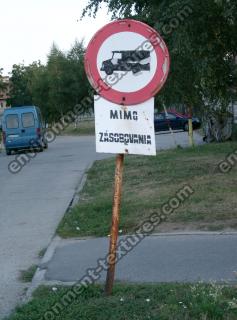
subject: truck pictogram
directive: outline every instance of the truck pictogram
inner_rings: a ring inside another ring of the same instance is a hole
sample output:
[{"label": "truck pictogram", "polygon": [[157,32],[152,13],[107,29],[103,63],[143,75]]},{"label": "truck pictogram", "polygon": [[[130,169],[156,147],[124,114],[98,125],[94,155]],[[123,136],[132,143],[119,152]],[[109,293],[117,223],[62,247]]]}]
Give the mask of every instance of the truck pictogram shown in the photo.
[{"label": "truck pictogram", "polygon": [[105,72],[108,75],[112,75],[114,71],[132,71],[134,75],[135,74],[139,73],[141,71],[150,71],[150,51],[142,50],[129,50],[125,51],[112,51],[112,58],[107,60],[103,61],[102,66],[100,70]]}]

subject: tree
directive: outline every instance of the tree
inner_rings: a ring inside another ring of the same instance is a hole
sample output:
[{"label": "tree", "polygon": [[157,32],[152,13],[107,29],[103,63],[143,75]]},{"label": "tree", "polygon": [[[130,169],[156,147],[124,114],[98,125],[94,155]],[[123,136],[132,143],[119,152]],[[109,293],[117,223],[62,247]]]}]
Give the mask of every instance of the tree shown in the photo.
[{"label": "tree", "polygon": [[16,65],[17,64],[13,65],[13,66],[11,78],[11,82],[12,84],[10,92],[10,97],[9,101],[10,105],[15,106],[28,105],[32,105],[32,97],[28,84],[29,79],[27,71],[27,67],[22,64]]},{"label": "tree", "polygon": [[68,63],[68,77],[70,74],[70,79],[68,79],[69,86],[70,98],[74,103],[74,104],[78,104],[84,97],[88,96],[88,93],[90,89],[89,83],[86,76],[84,66],[84,59],[85,49],[83,41],[79,42],[77,41],[76,40],[71,49],[68,53],[67,55]]},{"label": "tree", "polygon": [[49,85],[47,67],[43,65],[42,65],[40,61],[36,62],[34,62],[30,65],[27,68],[28,86],[28,90],[29,90],[32,97],[32,104],[40,107],[41,110],[44,118],[46,122],[50,122],[50,121],[55,118],[50,107],[49,102]]},{"label": "tree", "polygon": [[169,105],[182,103],[200,113],[209,125],[210,139],[221,141],[229,138],[232,130],[226,130],[226,126],[231,122],[229,107],[236,97],[236,76],[236,67],[235,58],[237,54],[237,32],[237,2],[233,0],[226,1],[218,0],[212,1],[188,0],[184,1],[180,0],[110,0],[106,1],[100,0],[90,0],[82,15],[95,15],[103,2],[107,4],[109,11],[113,13],[113,18],[132,18],[144,21],[160,32],[168,45],[171,57],[171,68],[167,83],[157,98],[157,101]]},{"label": "tree", "polygon": [[49,123],[57,121],[67,112],[73,109],[75,105],[80,103],[83,98],[87,97],[89,92],[90,87],[85,74],[84,67],[84,57],[85,49],[82,41],[80,42],[76,41],[68,52],[63,52],[54,44],[52,45],[46,65],[42,65],[40,61],[34,62],[27,66],[22,64],[13,66],[11,81],[12,83],[10,103],[14,106],[29,105],[36,105],[40,107],[47,122]]},{"label": "tree", "polygon": [[0,90],[4,90],[6,86],[3,80],[3,75],[2,77],[3,69],[4,68],[0,68]]},{"label": "tree", "polygon": [[62,117],[66,108],[65,97],[65,91],[67,90],[65,80],[65,75],[67,71],[66,65],[67,63],[65,54],[60,50],[58,48],[54,43],[48,56],[47,68],[49,92],[48,97],[48,103],[52,112],[56,115],[53,117],[57,120]]}]

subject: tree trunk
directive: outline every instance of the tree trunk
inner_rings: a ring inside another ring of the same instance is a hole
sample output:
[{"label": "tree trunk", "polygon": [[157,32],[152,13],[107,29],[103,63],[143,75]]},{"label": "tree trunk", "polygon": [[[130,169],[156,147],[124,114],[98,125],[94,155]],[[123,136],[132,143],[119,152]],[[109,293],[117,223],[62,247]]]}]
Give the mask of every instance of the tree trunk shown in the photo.
[{"label": "tree trunk", "polygon": [[204,126],[205,135],[204,140],[207,142],[221,142],[229,140],[231,138],[233,125],[233,115],[229,113],[225,113],[223,114],[215,112],[216,113],[211,113],[205,116],[204,121],[203,120]]}]

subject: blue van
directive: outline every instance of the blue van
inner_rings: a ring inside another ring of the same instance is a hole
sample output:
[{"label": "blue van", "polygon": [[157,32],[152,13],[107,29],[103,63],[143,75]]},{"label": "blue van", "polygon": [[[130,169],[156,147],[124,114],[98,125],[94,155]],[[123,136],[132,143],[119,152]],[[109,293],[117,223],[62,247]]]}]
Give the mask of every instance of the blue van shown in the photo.
[{"label": "blue van", "polygon": [[2,130],[3,140],[5,147],[7,155],[10,155],[12,151],[15,151],[29,149],[33,150],[43,151],[43,149],[48,147],[47,141],[45,137],[46,128],[43,122],[41,112],[39,108],[35,106],[24,106],[20,107],[16,107],[5,109],[4,112],[2,122]]}]

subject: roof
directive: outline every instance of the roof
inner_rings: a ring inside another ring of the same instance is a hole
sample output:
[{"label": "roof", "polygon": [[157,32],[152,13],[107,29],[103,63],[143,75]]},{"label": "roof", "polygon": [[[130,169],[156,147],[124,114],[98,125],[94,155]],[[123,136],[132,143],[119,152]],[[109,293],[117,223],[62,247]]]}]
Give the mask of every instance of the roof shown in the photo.
[{"label": "roof", "polygon": [[10,114],[14,112],[21,112],[21,111],[29,109],[30,110],[38,110],[39,108],[35,106],[20,106],[18,107],[14,107],[6,108],[4,109],[4,113],[6,113]]},{"label": "roof", "polygon": [[33,105],[31,106],[17,106],[9,108],[7,109],[13,109],[26,108],[37,108],[37,107]]}]

